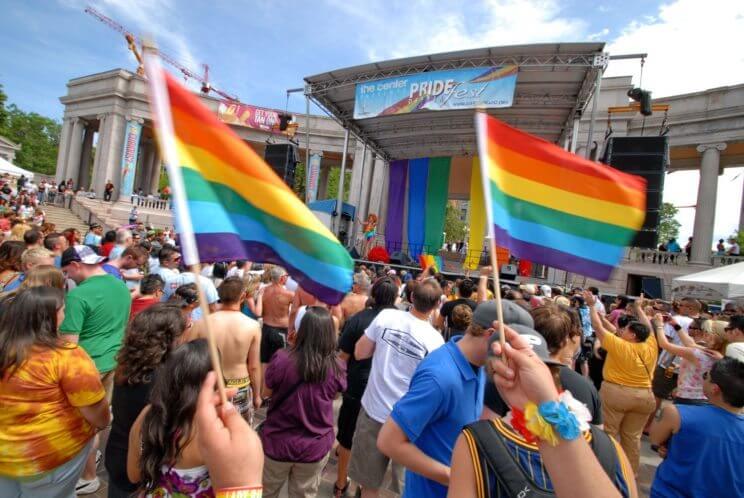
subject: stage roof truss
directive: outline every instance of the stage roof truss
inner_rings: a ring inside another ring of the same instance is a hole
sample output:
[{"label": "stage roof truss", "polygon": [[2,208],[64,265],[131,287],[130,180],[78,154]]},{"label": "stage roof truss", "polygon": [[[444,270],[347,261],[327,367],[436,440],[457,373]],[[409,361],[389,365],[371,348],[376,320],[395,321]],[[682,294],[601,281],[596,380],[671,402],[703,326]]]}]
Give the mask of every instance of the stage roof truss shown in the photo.
[{"label": "stage roof truss", "polygon": [[379,62],[337,70],[305,78],[305,94],[320,107],[385,160],[418,157],[422,155],[467,155],[475,153],[473,110],[431,111],[354,120],[353,115],[356,84],[380,79],[441,70],[513,64],[519,68],[513,104],[510,108],[488,109],[489,113],[514,126],[560,144],[571,130],[574,119],[584,111],[594,91],[598,73],[603,72],[608,60],[603,43],[574,43],[570,44],[545,44],[487,48]]}]

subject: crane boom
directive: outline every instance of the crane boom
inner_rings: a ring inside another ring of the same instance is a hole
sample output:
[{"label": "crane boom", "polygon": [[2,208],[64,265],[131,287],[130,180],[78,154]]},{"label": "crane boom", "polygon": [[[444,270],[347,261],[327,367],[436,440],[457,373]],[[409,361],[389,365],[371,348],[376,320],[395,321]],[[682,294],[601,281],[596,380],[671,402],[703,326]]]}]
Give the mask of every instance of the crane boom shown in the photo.
[{"label": "crane boom", "polygon": [[[160,58],[181,72],[186,78],[190,78],[201,83],[201,91],[206,94],[213,92],[227,100],[233,102],[239,102],[238,97],[225,92],[213,87],[208,80],[208,66],[204,65],[205,72],[203,77],[188,68],[169,55],[159,50],[158,51]],[[136,45],[142,46],[142,42],[137,36],[109,17],[90,6],[87,6],[84,11],[110,27],[125,36],[130,49],[133,53],[139,64],[137,74],[144,74],[142,67],[142,60]]]}]

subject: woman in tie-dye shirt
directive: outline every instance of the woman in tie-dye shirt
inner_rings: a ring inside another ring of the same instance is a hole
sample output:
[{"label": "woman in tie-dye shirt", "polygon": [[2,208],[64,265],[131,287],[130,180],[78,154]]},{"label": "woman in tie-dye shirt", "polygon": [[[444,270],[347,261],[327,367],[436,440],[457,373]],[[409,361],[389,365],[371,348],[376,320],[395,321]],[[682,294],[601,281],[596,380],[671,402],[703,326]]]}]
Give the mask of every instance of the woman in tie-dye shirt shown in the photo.
[{"label": "woman in tie-dye shirt", "polygon": [[50,287],[36,287],[23,290],[0,301],[0,422],[0,496],[28,497],[45,496],[71,497],[75,496],[75,484],[83,468],[95,430],[107,426],[110,417],[104,391],[96,367],[85,351],[76,345],[61,341],[56,330],[64,315],[64,296],[61,290]]}]

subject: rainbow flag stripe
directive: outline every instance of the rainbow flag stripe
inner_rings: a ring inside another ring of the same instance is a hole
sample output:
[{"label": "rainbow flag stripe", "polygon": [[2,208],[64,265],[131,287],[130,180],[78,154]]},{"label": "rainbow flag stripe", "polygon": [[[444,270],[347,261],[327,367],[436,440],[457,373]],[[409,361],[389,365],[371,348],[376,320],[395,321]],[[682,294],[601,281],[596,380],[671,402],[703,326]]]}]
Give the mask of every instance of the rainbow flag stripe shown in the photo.
[{"label": "rainbow flag stripe", "polygon": [[593,278],[606,281],[622,256],[624,248],[643,224],[646,204],[646,184],[643,178],[621,172],[608,166],[590,161],[570,153],[548,142],[513,128],[480,111],[476,116],[476,123],[487,210],[497,244],[508,248],[515,256]]},{"label": "rainbow flag stripe", "polygon": [[348,253],[335,237],[307,208],[295,194],[250,147],[237,136],[193,95],[165,72],[165,81],[168,94],[178,161],[183,176],[188,214],[191,220],[201,261],[228,261],[241,259],[282,265],[303,288],[328,304],[338,304],[351,288],[353,263]]}]

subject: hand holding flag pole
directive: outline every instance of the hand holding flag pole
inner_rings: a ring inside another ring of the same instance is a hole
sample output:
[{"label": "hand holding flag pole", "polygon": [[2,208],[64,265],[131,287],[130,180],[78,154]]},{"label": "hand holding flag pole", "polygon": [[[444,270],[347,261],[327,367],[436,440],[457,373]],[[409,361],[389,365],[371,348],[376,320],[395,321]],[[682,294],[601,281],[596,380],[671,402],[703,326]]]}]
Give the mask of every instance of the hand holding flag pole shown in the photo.
[{"label": "hand holding flag pole", "polygon": [[181,247],[185,264],[192,267],[196,276],[195,280],[199,299],[199,305],[204,318],[212,367],[216,374],[219,395],[222,404],[226,404],[227,400],[224,381],[218,349],[208,320],[209,310],[205,293],[200,281],[200,260],[194,231],[186,200],[185,190],[181,169],[179,164],[168,93],[166,89],[163,71],[155,45],[147,39],[143,44],[145,73],[147,77],[149,99],[154,121],[158,146],[165,163],[173,195],[174,211],[179,232]]}]

